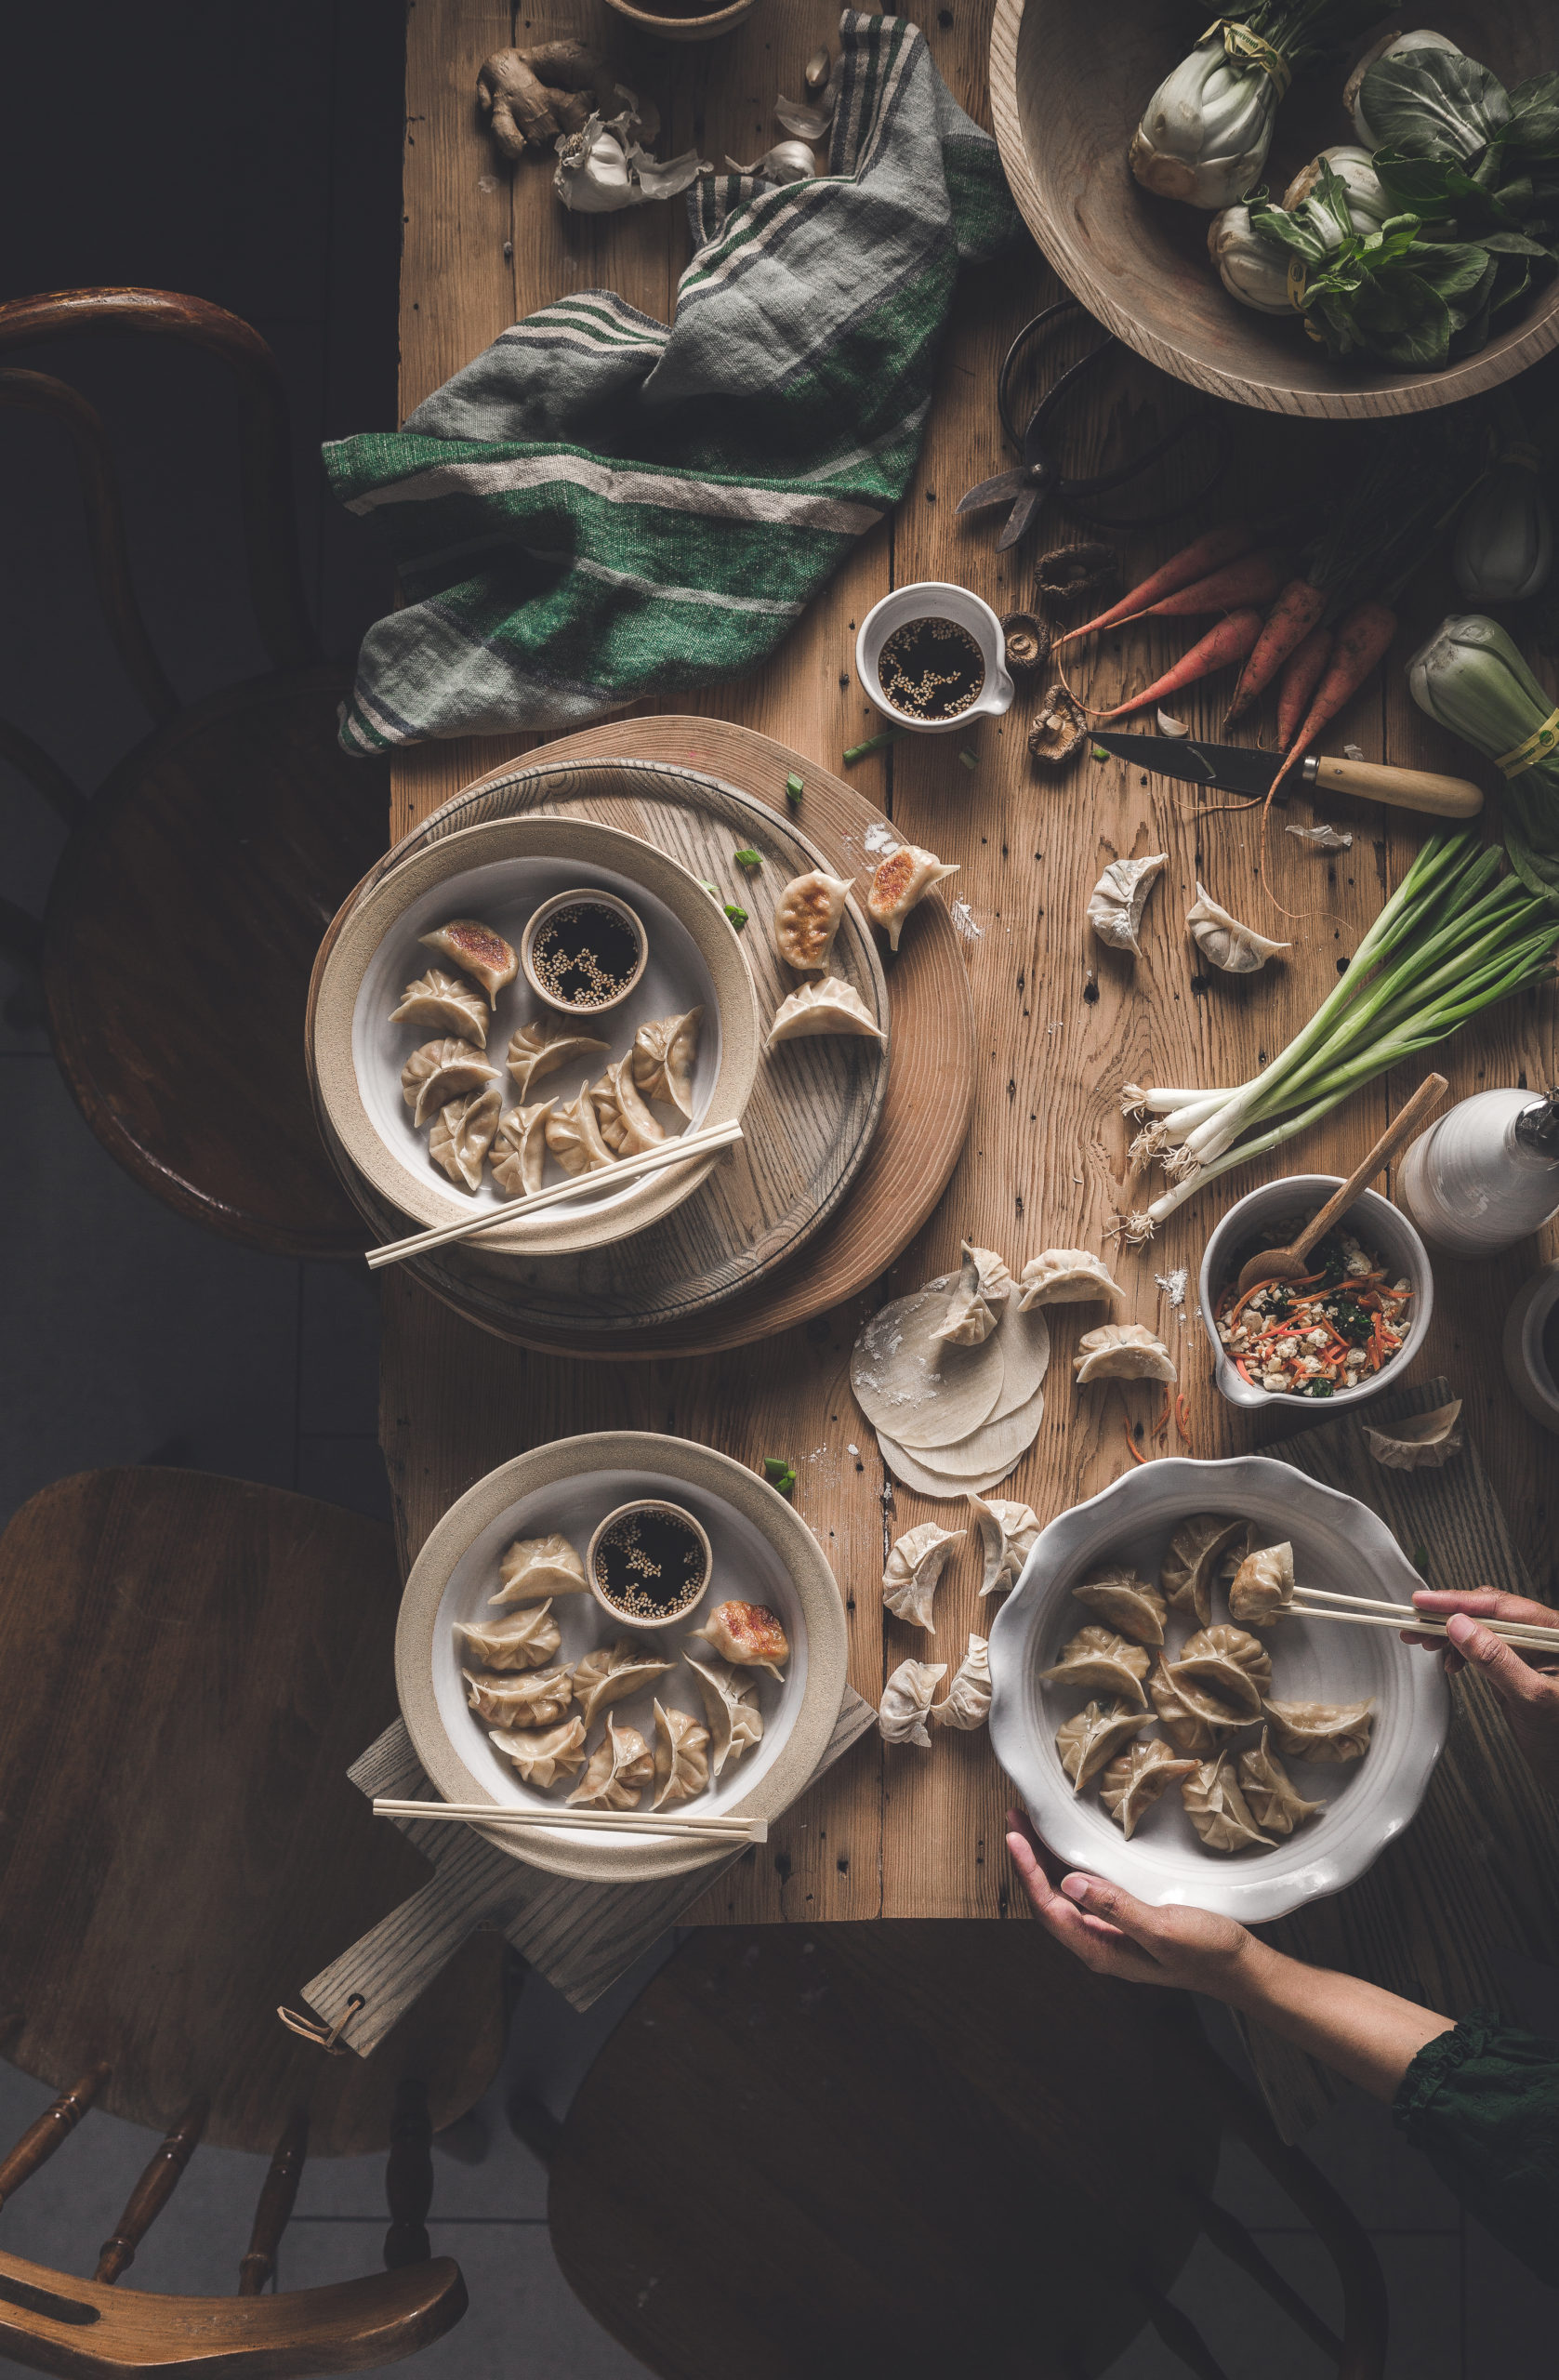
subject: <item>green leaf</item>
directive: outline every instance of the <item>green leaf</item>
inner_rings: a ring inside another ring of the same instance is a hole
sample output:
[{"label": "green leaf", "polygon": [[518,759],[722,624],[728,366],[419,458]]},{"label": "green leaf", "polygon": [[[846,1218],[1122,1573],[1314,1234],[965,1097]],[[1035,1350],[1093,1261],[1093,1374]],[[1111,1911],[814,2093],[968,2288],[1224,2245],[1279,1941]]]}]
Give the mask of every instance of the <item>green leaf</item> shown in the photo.
[{"label": "green leaf", "polygon": [[709,896],[717,901],[720,901],[721,895],[718,887],[707,879],[697,879],[701,887]]},{"label": "green leaf", "polygon": [[1559,784],[1549,768],[1539,766],[1509,782],[1501,798],[1501,819],[1505,846],[1515,873],[1530,890],[1559,905]]},{"label": "green leaf", "polygon": [[1319,263],[1330,253],[1328,245],[1313,224],[1279,207],[1267,206],[1249,210],[1250,226],[1261,237],[1297,253],[1309,263]]},{"label": "green leaf", "polygon": [[1498,77],[1473,59],[1436,50],[1421,49],[1379,60],[1364,77],[1360,94],[1361,111],[1381,144],[1410,156],[1472,159],[1496,139],[1511,117],[1511,101]]},{"label": "green leaf", "polygon": [[1513,88],[1509,94],[1511,118],[1506,139],[1507,146],[1528,157],[1559,158],[1559,69],[1534,77]]},{"label": "green leaf", "polygon": [[733,855],[735,864],[749,872],[755,872],[763,866],[762,854],[749,847],[736,850]]}]

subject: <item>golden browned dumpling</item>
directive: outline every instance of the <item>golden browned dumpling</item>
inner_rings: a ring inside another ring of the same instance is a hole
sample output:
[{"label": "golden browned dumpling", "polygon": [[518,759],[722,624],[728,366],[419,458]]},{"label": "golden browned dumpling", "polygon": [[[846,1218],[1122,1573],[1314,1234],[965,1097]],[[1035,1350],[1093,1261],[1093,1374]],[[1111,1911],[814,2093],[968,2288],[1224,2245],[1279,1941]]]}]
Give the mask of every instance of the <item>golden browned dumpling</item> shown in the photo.
[{"label": "golden browned dumpling", "polygon": [[434,950],[472,977],[483,987],[491,1009],[495,1003],[496,992],[513,981],[518,972],[518,957],[512,946],[494,930],[472,919],[456,919],[435,932],[419,936],[422,945]]},{"label": "golden browned dumpling", "polygon": [[779,957],[799,972],[827,972],[834,942],[851,889],[849,880],[832,876],[823,869],[813,869],[793,879],[781,893],[774,915],[774,939]]},{"label": "golden browned dumpling", "polygon": [[704,1627],[691,1633],[708,1643],[721,1659],[736,1665],[763,1668],[783,1683],[783,1672],[779,1665],[788,1659],[790,1649],[786,1634],[776,1614],[768,1607],[736,1600],[722,1603],[710,1615]]}]

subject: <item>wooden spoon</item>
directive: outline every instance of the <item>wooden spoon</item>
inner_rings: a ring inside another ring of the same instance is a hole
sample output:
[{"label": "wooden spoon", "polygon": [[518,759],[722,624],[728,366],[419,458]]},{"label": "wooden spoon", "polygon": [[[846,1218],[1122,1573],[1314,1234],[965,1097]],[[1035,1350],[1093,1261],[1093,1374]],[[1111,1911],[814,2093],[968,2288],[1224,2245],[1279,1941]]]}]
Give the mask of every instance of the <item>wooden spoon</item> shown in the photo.
[{"label": "wooden spoon", "polygon": [[1315,1245],[1349,1208],[1360,1192],[1419,1130],[1448,1088],[1447,1079],[1437,1073],[1428,1077],[1359,1164],[1290,1245],[1253,1255],[1241,1266],[1236,1291],[1241,1298],[1263,1282],[1299,1279],[1309,1271],[1308,1258]]}]

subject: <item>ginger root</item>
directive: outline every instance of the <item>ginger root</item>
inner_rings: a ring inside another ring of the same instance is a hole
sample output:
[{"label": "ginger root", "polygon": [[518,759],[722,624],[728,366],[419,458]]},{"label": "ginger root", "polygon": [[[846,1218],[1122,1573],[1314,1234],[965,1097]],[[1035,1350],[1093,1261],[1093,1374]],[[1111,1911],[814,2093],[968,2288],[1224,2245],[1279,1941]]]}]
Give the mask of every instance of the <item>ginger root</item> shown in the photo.
[{"label": "ginger root", "polygon": [[610,69],[599,54],[578,40],[562,39],[524,48],[495,52],[485,60],[478,73],[477,98],[500,153],[508,162],[516,162],[528,151],[549,150],[561,136],[579,132],[599,105],[598,96],[610,97],[614,87]]}]

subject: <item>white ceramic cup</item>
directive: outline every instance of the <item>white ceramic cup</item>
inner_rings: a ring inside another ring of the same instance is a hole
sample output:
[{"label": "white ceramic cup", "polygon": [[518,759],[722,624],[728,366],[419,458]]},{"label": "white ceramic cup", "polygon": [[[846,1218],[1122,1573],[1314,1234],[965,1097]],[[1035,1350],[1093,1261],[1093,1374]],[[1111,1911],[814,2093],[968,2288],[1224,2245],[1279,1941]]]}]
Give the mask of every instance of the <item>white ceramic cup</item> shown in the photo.
[{"label": "white ceramic cup", "polygon": [[[712,1574],[713,1555],[708,1537],[698,1518],[682,1505],[663,1498],[642,1498],[619,1505],[604,1516],[592,1534],[588,1546],[585,1567],[591,1595],[617,1626],[645,1633],[687,1623],[707,1590]],[[703,1550],[703,1571],[697,1590],[671,1610],[658,1616],[630,1615],[607,1594],[597,1575],[597,1556],[602,1539],[621,1522],[634,1514],[667,1515],[690,1529]]]},{"label": "white ceramic cup", "polygon": [[[867,614],[858,631],[855,656],[857,677],[867,696],[893,723],[917,733],[939,734],[959,729],[982,716],[1002,714],[1011,706],[1015,689],[1004,664],[1004,640],[999,618],[987,603],[966,588],[950,583],[918,582],[884,596]],[[985,671],[982,691],[973,703],[946,720],[929,720],[899,709],[883,693],[878,672],[881,650],[888,636],[909,620],[929,617],[947,618],[967,630],[979,644]]]}]

